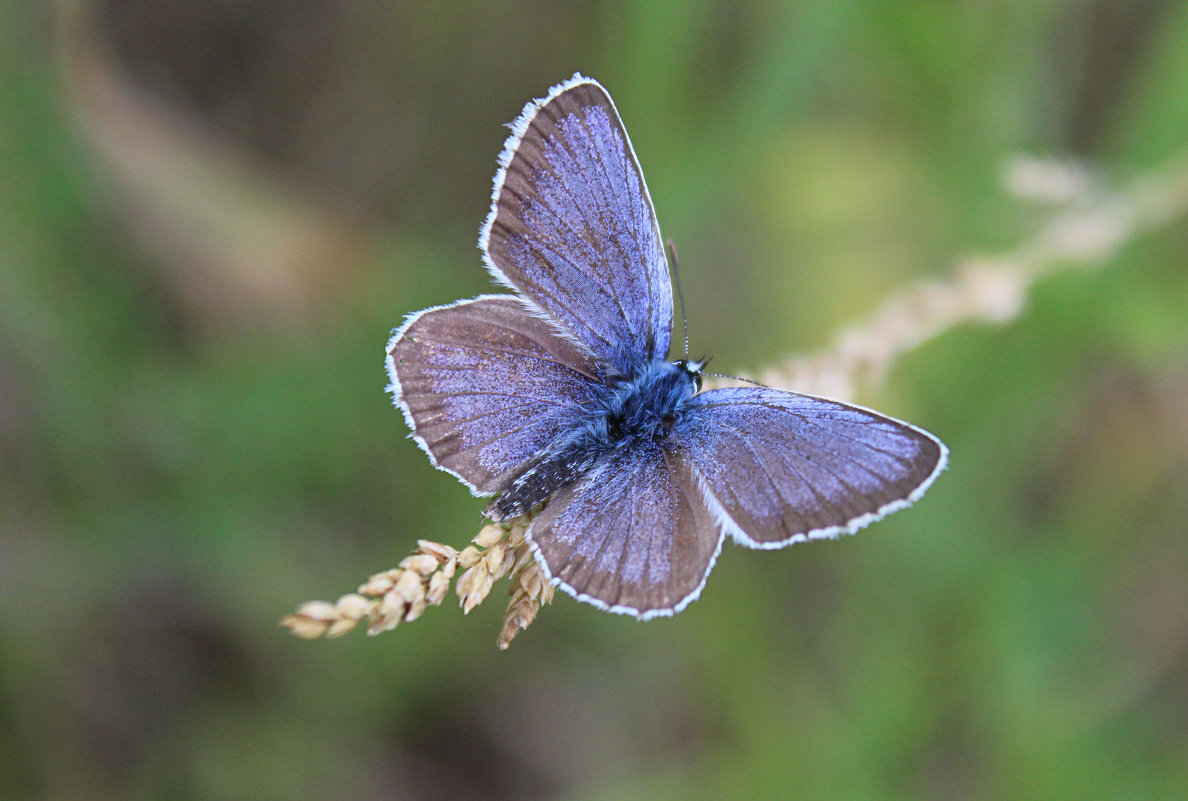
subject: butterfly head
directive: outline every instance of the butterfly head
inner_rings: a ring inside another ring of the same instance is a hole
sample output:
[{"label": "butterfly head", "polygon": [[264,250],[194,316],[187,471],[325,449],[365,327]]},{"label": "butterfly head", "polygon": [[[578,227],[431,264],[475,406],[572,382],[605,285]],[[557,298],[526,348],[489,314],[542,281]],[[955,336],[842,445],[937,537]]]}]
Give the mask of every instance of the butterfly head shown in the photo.
[{"label": "butterfly head", "polygon": [[700,391],[702,387],[702,376],[704,367],[708,364],[709,358],[703,358],[698,360],[683,359],[675,360],[672,364],[683,372],[693,384],[695,393]]}]

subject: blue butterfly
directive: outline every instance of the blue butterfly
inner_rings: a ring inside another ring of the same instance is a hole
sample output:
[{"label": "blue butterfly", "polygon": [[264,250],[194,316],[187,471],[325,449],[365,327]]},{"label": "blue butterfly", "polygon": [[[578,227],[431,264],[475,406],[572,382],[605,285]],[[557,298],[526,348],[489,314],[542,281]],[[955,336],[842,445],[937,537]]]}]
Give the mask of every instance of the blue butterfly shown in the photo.
[{"label": "blue butterfly", "polygon": [[476,496],[498,494],[484,513],[495,522],[515,518],[548,501],[525,532],[536,559],[553,583],[583,602],[643,619],[677,613],[699,596],[727,535],[745,547],[769,549],[854,531],[918,499],[946,465],[947,449],[936,437],[916,427],[849,404],[759,386],[701,390],[701,362],[668,359],[673,310],[670,276],[656,216],[637,159],[613,102],[598,82],[576,74],[524,108],[504,146],[480,243],[489,273],[515,294],[486,295],[414,313],[393,334],[386,350],[390,389],[416,440],[435,466],[461,479]]}]

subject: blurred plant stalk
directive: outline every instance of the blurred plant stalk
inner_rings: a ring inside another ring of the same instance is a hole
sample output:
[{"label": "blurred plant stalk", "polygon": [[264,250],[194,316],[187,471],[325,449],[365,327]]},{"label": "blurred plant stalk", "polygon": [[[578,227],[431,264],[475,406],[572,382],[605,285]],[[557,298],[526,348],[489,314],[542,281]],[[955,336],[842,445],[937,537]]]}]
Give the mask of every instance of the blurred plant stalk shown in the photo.
[{"label": "blurred plant stalk", "polygon": [[138,244],[148,252],[183,312],[201,328],[219,328],[238,319],[256,323],[261,315],[279,322],[306,319],[301,313],[324,301],[326,292],[350,278],[350,265],[362,262],[367,241],[363,219],[315,201],[317,193],[303,191],[299,183],[267,169],[238,143],[217,133],[196,113],[144,90],[123,66],[104,32],[95,4],[81,0],[60,0],[55,6],[57,57],[68,105],[83,134],[107,169],[97,172],[112,197],[111,206]]},{"label": "blurred plant stalk", "polygon": [[[1183,151],[1160,168],[1113,193],[1098,191],[1091,181],[1071,181],[1065,164],[1018,158],[1007,169],[1008,178],[1018,179],[1020,166],[1030,172],[1027,188],[1030,198],[1057,198],[1065,204],[1030,238],[1011,251],[993,256],[969,256],[958,260],[949,277],[917,283],[893,295],[866,320],[842,330],[830,346],[811,354],[796,354],[759,374],[760,383],[788,390],[846,400],[876,389],[900,356],[968,321],[1003,325],[1021,314],[1033,283],[1064,269],[1092,268],[1108,261],[1124,246],[1145,233],[1184,216],[1188,208],[1188,151]],[[1013,180],[1007,186],[1018,191],[1019,185]],[[713,384],[720,386],[730,382],[717,379]],[[1043,186],[1045,175],[1052,183]]]}]

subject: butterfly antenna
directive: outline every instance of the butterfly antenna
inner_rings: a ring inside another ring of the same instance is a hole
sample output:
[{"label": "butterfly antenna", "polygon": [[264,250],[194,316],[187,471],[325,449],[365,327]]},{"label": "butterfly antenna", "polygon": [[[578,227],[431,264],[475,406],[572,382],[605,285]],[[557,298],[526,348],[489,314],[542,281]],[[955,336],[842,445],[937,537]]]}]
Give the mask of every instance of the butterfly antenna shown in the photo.
[{"label": "butterfly antenna", "polygon": [[683,332],[684,334],[684,353],[687,361],[689,357],[689,340],[686,309],[679,272],[679,263],[675,246],[671,239],[666,241],[667,248],[670,255],[677,291],[678,298],[681,308]]},{"label": "butterfly antenna", "polygon": [[710,377],[722,378],[737,381],[759,387],[766,387],[764,384],[739,376],[715,373],[703,373],[703,376]]}]

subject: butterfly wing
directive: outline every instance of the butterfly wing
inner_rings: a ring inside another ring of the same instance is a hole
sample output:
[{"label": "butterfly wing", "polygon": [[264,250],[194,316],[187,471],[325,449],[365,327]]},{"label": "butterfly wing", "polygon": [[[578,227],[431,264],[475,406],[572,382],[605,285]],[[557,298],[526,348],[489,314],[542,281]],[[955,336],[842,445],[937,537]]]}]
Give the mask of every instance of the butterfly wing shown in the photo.
[{"label": "butterfly wing", "polygon": [[709,390],[690,399],[684,418],[667,441],[640,440],[616,452],[581,481],[560,491],[532,523],[527,534],[539,563],[559,586],[577,598],[608,610],[646,618],[677,613],[698,596],[721,548],[724,533],[750,548],[776,548],[800,541],[851,532],[917,499],[946,465],[947,448],[927,432],[856,406],[767,388]]},{"label": "butterfly wing", "polygon": [[591,356],[557,334],[549,323],[531,314],[522,301],[510,296],[485,296],[413,314],[393,335],[388,346],[387,365],[394,401],[402,410],[413,435],[435,465],[461,479],[475,494],[486,495],[500,490],[554,439],[578,423],[580,406],[590,401],[599,374]]},{"label": "butterfly wing", "polygon": [[648,439],[617,451],[584,479],[559,491],[528,528],[527,535],[538,561],[553,581],[574,597],[615,613],[630,614],[643,619],[677,613],[698,596],[721,547],[723,533],[703,501],[701,491],[688,464]]},{"label": "butterfly wing", "polygon": [[809,539],[830,538],[854,531],[918,499],[947,464],[947,447],[928,432],[854,405],[762,387],[714,389],[692,397],[677,436],[680,454],[692,464],[704,490],[706,502],[726,531],[739,543],[753,548],[777,548]]},{"label": "butterfly wing", "polygon": [[623,374],[630,374],[643,362],[667,355],[673,314],[671,284],[658,224],[644,180],[627,134],[610,97],[596,81],[577,75],[552,89],[546,98],[529,103],[515,122],[500,159],[501,167],[495,178],[491,209],[479,240],[489,270],[498,281],[518,291],[578,342]]}]

